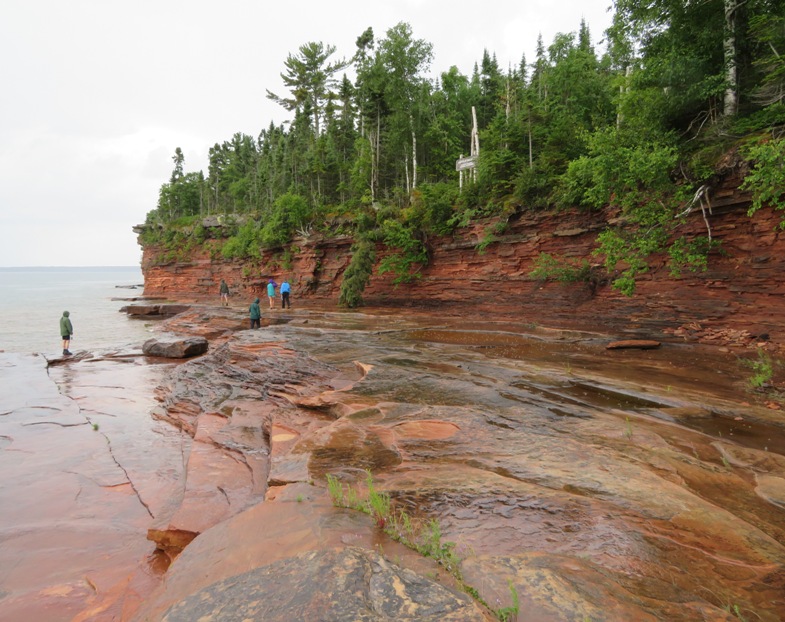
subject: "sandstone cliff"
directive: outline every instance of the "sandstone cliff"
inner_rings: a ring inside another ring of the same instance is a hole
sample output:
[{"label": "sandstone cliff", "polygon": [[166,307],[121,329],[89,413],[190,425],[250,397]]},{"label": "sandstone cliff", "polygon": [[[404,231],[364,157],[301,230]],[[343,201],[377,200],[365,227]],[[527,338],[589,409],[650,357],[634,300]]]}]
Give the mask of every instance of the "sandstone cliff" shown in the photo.
[{"label": "sandstone cliff", "polygon": [[[749,196],[738,189],[738,178],[730,177],[712,191],[709,220],[713,239],[721,241],[721,249],[712,253],[707,271],[672,276],[663,257],[651,257],[649,273],[640,276],[636,294],[628,298],[612,288],[598,258],[591,254],[597,246],[597,234],[612,220],[613,214],[573,210],[557,212],[522,211],[511,218],[505,232],[480,252],[477,248],[494,222],[482,221],[448,236],[430,239],[431,262],[422,268],[420,280],[395,287],[392,274],[374,274],[363,296],[367,306],[392,307],[436,307],[457,312],[506,315],[526,323],[585,328],[663,339],[693,340],[722,344],[753,345],[767,340],[771,349],[785,342],[785,319],[780,310],[785,292],[785,238],[778,226],[782,215],[768,208],[748,217]],[[207,249],[199,249],[187,262],[161,263],[162,250],[145,246],[142,266],[145,278],[145,295],[182,299],[202,299],[218,295],[219,280],[226,279],[234,295],[249,298],[261,294],[268,277],[291,280],[294,305],[337,305],[343,274],[350,261],[351,237],[326,238],[314,236],[296,241],[299,251],[284,268],[278,251],[265,252],[257,263],[212,259]],[[591,279],[572,283],[543,282],[530,276],[541,253],[594,263]],[[691,214],[679,233],[687,238],[706,234],[706,225],[699,210]]]}]

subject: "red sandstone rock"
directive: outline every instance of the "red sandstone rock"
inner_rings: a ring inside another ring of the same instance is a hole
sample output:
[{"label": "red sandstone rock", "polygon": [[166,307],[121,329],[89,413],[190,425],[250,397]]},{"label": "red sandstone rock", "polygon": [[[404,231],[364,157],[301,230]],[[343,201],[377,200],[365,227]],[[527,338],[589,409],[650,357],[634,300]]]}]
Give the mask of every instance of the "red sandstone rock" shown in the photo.
[{"label": "red sandstone rock", "polygon": [[[693,321],[712,321],[712,327],[740,331],[751,325],[760,326],[775,344],[785,343],[785,315],[781,311],[785,297],[785,236],[779,228],[780,214],[772,209],[760,209],[752,219],[746,214],[750,196],[736,189],[740,180],[730,176],[714,191],[715,203],[711,219],[713,238],[722,244],[723,254],[712,253],[707,271],[672,277],[663,257],[651,257],[649,272],[639,276],[636,294],[629,299],[610,287],[609,278],[597,271],[595,280],[572,283],[541,283],[530,276],[541,253],[594,261],[591,254],[597,247],[597,235],[614,215],[566,209],[557,213],[528,211],[516,214],[498,240],[480,256],[475,249],[476,241],[491,221],[474,223],[471,227],[444,237],[430,239],[431,261],[421,268],[416,284],[393,284],[394,275],[374,273],[362,297],[369,306],[400,306],[435,305],[443,312],[513,317],[525,322],[612,332],[637,326],[651,336]],[[188,263],[160,264],[161,249],[145,246],[142,266],[145,277],[145,294],[184,299],[213,298],[222,278],[247,301],[262,293],[267,274],[279,280],[283,275],[274,251],[262,251],[261,261],[253,266],[212,258],[208,250],[196,253]],[[352,240],[345,236],[332,239],[317,238],[303,243],[284,274],[291,281],[294,305],[311,303],[337,305],[343,273],[349,263]],[[685,238],[706,234],[705,223],[698,212],[690,216],[678,233]],[[686,332],[673,335],[690,341],[699,338]],[[715,345],[728,345],[720,338],[711,340]],[[386,255],[381,247],[376,255],[379,261]]]}]

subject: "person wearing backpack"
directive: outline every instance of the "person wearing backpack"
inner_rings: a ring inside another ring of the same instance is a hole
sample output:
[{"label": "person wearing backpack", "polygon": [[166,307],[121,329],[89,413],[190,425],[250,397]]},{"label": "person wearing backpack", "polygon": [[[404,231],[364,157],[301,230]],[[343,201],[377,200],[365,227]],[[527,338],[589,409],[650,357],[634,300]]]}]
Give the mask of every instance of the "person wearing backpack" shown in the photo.
[{"label": "person wearing backpack", "polygon": [[286,279],[284,279],[280,287],[280,291],[282,299],[282,309],[291,308],[290,299],[290,285]]}]

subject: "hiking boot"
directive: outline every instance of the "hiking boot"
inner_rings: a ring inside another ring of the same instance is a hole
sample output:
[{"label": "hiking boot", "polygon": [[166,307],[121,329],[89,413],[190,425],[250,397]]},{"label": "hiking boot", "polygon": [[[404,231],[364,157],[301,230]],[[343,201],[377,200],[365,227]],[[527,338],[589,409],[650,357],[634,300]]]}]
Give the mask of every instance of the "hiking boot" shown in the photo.
[{"label": "hiking boot", "polygon": [[72,355],[72,354],[69,350],[65,349],[63,351],[63,355]]}]

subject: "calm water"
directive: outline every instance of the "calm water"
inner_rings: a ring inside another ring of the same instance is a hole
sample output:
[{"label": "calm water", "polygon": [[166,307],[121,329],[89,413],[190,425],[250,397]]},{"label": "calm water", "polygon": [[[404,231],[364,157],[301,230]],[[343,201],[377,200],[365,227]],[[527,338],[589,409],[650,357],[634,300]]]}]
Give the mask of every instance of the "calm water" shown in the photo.
[{"label": "calm water", "polygon": [[[110,299],[142,296],[143,277],[139,267],[58,267],[54,268],[0,268],[0,351],[26,353],[39,352],[45,355],[57,355],[63,350],[59,330],[59,320],[64,310],[69,310],[75,336],[70,348],[73,353],[83,350],[94,351],[128,345],[139,345],[150,336],[150,330],[144,320],[130,319],[118,310],[130,302]],[[126,286],[139,286],[133,290]]]}]

